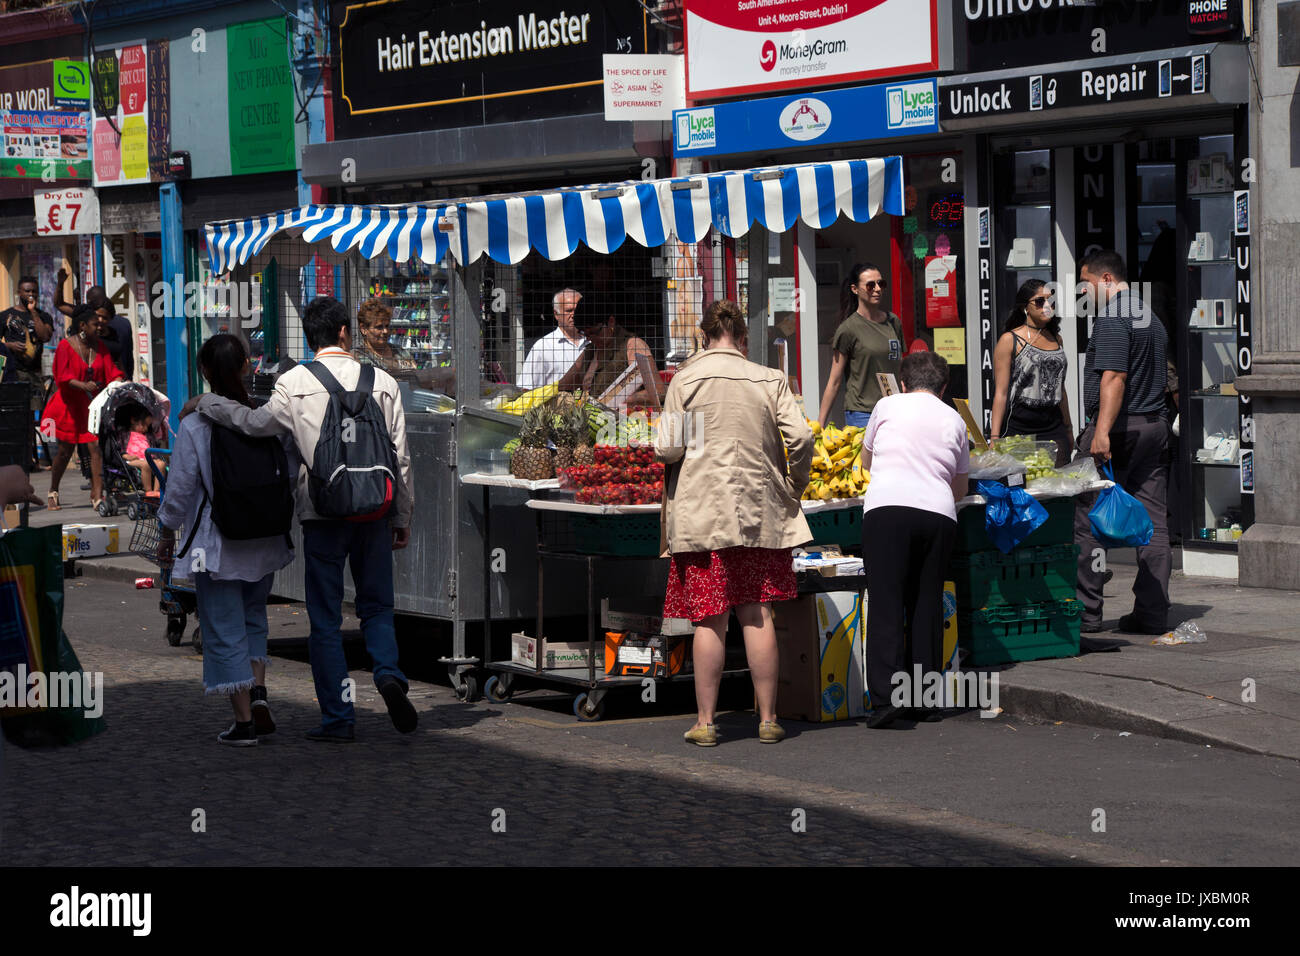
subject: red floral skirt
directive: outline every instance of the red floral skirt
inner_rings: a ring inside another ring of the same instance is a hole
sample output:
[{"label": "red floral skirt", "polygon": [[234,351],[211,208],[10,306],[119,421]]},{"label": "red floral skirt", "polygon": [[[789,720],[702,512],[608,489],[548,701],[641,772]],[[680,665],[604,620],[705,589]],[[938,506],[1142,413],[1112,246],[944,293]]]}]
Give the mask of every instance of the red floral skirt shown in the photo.
[{"label": "red floral skirt", "polygon": [[738,546],[710,552],[685,552],[671,556],[663,616],[697,621],[726,612],[739,605],[791,600],[798,596],[790,549],[766,549]]}]

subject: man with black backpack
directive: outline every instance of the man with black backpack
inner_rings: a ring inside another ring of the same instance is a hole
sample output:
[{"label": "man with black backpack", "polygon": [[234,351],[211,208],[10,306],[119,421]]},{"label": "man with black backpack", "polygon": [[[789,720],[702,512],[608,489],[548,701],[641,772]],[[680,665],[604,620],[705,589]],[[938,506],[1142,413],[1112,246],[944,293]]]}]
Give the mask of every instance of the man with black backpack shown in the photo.
[{"label": "man with black backpack", "polygon": [[412,482],[403,411],[396,381],[383,370],[360,363],[352,356],[350,321],[344,305],[332,297],[316,297],[304,311],[301,325],[316,359],[283,372],[268,403],[256,410],[214,395],[204,395],[196,409],[214,422],[251,436],[291,433],[302,463],[298,477],[298,515],[303,531],[307,607],[311,624],[309,653],[323,723],[306,736],[317,741],[345,742],[354,740],[355,712],[341,636],[344,564],[349,562],[356,593],[355,605],[373,667],[374,680],[397,730],[407,734],[417,727],[417,713],[407,697],[408,682],[400,670],[394,624],[393,551],[407,547],[412,509]]}]

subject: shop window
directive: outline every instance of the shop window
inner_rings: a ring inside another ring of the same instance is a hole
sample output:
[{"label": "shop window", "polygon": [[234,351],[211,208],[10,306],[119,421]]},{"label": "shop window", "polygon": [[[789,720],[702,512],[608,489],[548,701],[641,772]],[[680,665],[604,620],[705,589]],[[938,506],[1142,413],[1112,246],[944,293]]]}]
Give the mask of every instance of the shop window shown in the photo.
[{"label": "shop window", "polygon": [[1055,258],[1052,154],[1049,149],[1001,153],[995,156],[995,265],[998,286],[996,299],[1000,312],[994,315],[993,339],[1001,333],[1007,313],[1024,283],[1030,281],[1053,282]]}]

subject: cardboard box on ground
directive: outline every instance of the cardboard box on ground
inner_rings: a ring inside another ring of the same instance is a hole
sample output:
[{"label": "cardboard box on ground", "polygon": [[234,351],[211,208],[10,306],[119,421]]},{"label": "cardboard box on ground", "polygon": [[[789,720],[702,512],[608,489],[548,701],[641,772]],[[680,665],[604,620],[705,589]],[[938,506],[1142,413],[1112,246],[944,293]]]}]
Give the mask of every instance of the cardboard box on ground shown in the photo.
[{"label": "cardboard box on ground", "polygon": [[[776,710],[779,718],[816,722],[825,722],[863,717],[872,704],[866,682],[866,592],[836,591],[806,595],[790,602],[772,604],[780,656]],[[946,672],[957,667],[957,644],[956,591],[954,582],[945,582],[943,654]]]},{"label": "cardboard box on ground", "polygon": [[119,553],[119,528],[111,525],[97,525],[67,524],[62,527],[63,557],[64,562],[77,558],[85,558]]}]

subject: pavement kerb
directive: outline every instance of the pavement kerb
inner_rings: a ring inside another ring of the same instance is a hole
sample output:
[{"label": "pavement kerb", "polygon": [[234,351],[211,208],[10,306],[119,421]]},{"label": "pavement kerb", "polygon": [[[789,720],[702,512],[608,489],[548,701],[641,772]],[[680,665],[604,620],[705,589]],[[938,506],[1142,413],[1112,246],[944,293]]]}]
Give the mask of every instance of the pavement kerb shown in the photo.
[{"label": "pavement kerb", "polygon": [[[1295,755],[1252,746],[1214,734],[1196,732],[1169,721],[1106,703],[1088,694],[1088,680],[1081,680],[1078,692],[1072,692],[1019,685],[1007,680],[1004,673],[1000,686],[999,703],[1005,713],[1018,717],[1055,721],[1065,721],[1097,728],[1129,732],[1195,744],[1215,746],[1251,754],[1295,760]],[[1150,681],[1143,681],[1154,690],[1158,685]]]},{"label": "pavement kerb", "polygon": [[[1256,755],[1296,760],[1296,754],[1255,746],[1217,734],[1193,730],[1176,721],[1107,702],[1107,684],[1118,680],[1139,680],[1112,676],[1073,675],[1071,690],[1033,686],[1033,663],[1027,662],[1000,673],[999,705],[1007,715],[1040,720],[1068,722],[1100,729],[1121,731],[1201,745],[1208,745]],[[161,586],[161,577],[157,568],[135,555],[120,555],[113,557],[81,559],[74,562],[79,574],[131,584],[139,577],[153,576],[156,588]],[[1151,689],[1152,694],[1199,696],[1143,680],[1143,684]]]}]

